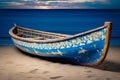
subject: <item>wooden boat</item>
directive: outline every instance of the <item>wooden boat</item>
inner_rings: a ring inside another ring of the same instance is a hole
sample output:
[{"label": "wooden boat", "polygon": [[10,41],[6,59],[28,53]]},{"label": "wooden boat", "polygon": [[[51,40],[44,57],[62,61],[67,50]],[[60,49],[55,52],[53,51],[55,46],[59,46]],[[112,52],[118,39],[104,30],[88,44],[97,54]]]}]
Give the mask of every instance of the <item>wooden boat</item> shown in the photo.
[{"label": "wooden boat", "polygon": [[29,53],[41,56],[54,57],[58,57],[65,58],[78,64],[85,65],[96,65],[102,62],[105,58],[108,50],[109,44],[110,32],[111,26],[111,22],[105,22],[104,26],[99,27],[85,32],[73,35],[69,35],[56,33],[47,32],[34,30],[24,28],[14,25],[15,26],[11,29],[10,29],[9,33],[12,38],[13,42],[14,42],[15,46],[24,51]]}]

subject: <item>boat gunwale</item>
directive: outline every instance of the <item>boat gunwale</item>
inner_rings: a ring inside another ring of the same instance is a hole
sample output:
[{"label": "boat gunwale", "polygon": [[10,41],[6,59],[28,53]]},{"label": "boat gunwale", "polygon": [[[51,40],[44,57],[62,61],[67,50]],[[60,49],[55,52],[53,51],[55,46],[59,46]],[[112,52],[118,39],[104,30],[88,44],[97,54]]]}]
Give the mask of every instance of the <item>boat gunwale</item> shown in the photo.
[{"label": "boat gunwale", "polygon": [[[86,35],[91,33],[94,32],[98,31],[107,27],[108,26],[100,26],[102,27],[95,28],[81,33],[76,34],[72,36],[68,36],[64,38],[48,39],[49,40],[38,40],[32,39],[32,40],[28,38],[24,38],[20,37],[13,33],[13,30],[16,28],[14,27],[11,29],[10,29],[9,33],[13,39],[14,37],[15,39],[24,41],[29,42],[38,42],[51,43],[57,42],[64,41],[76,38],[77,37]],[[37,31],[39,30],[35,30],[24,28],[22,29],[25,29],[33,31]],[[55,34],[54,32],[53,34]],[[20,28],[21,28],[21,27],[20,26]],[[43,30],[43,32],[44,32],[44,31]],[[49,33],[49,32],[48,31],[48,33]],[[59,33],[58,32],[58,34],[59,34]]]}]

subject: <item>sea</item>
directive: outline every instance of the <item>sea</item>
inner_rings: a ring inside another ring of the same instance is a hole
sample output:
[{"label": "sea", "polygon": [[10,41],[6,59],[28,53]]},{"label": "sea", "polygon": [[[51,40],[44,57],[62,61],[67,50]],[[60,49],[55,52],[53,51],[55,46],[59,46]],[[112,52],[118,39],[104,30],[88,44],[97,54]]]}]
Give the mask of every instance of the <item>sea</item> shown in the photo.
[{"label": "sea", "polygon": [[82,32],[99,27],[104,25],[104,22],[108,21],[112,22],[112,27],[111,40],[110,45],[113,46],[120,46],[120,13],[120,9],[0,9],[0,45],[13,45],[13,42],[12,42],[9,34],[8,33],[9,29],[13,27],[13,24],[15,24],[22,27],[38,30],[53,32],[60,33],[68,34],[73,35]]}]

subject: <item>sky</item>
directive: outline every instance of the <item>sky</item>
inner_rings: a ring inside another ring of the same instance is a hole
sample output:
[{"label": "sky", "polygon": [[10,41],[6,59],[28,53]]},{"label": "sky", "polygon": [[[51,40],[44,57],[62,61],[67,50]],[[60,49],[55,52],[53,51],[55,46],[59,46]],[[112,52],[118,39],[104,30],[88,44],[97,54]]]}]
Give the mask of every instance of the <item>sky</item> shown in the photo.
[{"label": "sky", "polygon": [[120,9],[120,0],[0,0],[0,9]]}]

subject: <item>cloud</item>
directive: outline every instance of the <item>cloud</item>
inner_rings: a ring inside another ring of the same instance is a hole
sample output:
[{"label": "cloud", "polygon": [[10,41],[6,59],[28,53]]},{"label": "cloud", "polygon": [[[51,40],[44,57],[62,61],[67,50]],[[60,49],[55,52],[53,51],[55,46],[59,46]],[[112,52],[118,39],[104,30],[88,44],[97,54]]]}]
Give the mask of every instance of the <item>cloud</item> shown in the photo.
[{"label": "cloud", "polygon": [[14,5],[21,6],[25,4],[26,3],[16,2],[2,2],[8,5]]},{"label": "cloud", "polygon": [[[94,8],[92,9],[96,8],[98,9],[100,8],[116,8],[117,6],[115,5],[116,3],[119,7],[119,5],[114,1],[114,4],[113,3],[110,2],[113,2],[112,0],[3,0],[5,1],[1,0],[0,1],[0,8],[13,8],[11,9],[15,8],[22,9],[22,8],[27,9],[69,9],[67,8],[72,9],[87,9]],[[114,6],[114,5],[116,6],[114,7]]]},{"label": "cloud", "polygon": [[22,2],[0,2],[0,8],[4,8],[2,9],[7,8],[12,8],[10,9],[17,8],[21,8],[19,7],[24,8],[23,6],[26,4]]},{"label": "cloud", "polygon": [[[68,8],[66,9],[71,8],[76,8],[74,9],[79,8],[83,8],[81,9],[85,8],[89,8],[85,6],[87,5],[82,5],[82,4],[87,2],[91,3],[98,2],[102,4],[103,3],[107,3],[107,0],[51,0],[47,1],[43,0],[30,0],[31,1],[27,0],[23,0],[27,2],[26,5],[27,5],[31,7],[32,6],[34,7],[32,8],[39,9],[61,9],[62,8],[63,9]],[[33,1],[32,5],[30,6],[30,4],[32,1]],[[90,6],[89,7],[90,9]]]},{"label": "cloud", "polygon": [[[58,3],[56,4],[64,3],[69,4],[72,3],[70,4],[79,3],[83,3],[88,2],[93,3],[94,2],[105,3],[105,4],[109,2],[106,0],[51,0],[47,1],[41,0],[30,0],[35,2],[34,3],[38,4],[42,4],[40,3],[48,5],[52,3]],[[23,1],[27,1],[29,0],[25,0]]]}]

